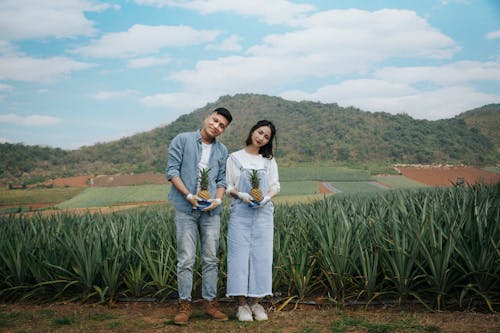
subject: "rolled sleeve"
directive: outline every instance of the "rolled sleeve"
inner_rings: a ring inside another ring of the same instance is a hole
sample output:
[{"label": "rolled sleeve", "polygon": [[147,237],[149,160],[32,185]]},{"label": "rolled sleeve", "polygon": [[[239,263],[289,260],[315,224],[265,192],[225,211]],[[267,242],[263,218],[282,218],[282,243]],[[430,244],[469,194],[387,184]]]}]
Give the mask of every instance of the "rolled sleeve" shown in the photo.
[{"label": "rolled sleeve", "polygon": [[278,167],[275,159],[274,158],[271,162],[270,168],[268,176],[269,176],[269,186],[270,190],[277,194],[280,192],[281,188],[280,184],[279,179]]},{"label": "rolled sleeve", "polygon": [[222,147],[222,151],[221,153],[222,157],[219,161],[219,168],[218,173],[216,179],[216,188],[227,188],[226,173],[226,165],[228,157],[228,153],[227,149],[223,146]]},{"label": "rolled sleeve", "polygon": [[176,136],[172,141],[169,147],[168,152],[168,161],[166,171],[166,177],[169,181],[176,176],[180,177],[180,171],[182,160],[182,155],[183,145],[181,136]]},{"label": "rolled sleeve", "polygon": [[232,190],[237,189],[236,186],[237,181],[238,183],[238,175],[236,167],[234,162],[232,158],[228,158],[227,160],[226,167],[226,181],[227,185],[226,192],[228,194],[230,194]]}]

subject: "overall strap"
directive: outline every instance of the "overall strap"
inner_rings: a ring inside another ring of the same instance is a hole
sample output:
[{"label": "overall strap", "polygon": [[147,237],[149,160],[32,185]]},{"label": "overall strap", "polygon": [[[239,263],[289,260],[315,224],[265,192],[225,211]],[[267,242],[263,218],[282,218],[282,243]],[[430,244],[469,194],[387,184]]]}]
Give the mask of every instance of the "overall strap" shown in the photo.
[{"label": "overall strap", "polygon": [[272,159],[266,158],[265,159],[265,169],[266,173],[268,173],[270,168]]},{"label": "overall strap", "polygon": [[240,170],[241,172],[243,169],[243,167],[239,160],[232,154],[230,154],[229,157],[236,165]]}]

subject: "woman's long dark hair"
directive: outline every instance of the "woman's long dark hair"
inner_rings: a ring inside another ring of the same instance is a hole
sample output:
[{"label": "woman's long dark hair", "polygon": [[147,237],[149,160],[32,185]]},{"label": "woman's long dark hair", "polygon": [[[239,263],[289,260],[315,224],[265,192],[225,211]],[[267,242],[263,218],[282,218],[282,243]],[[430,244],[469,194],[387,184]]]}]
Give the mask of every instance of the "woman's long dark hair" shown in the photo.
[{"label": "woman's long dark hair", "polygon": [[271,121],[265,120],[259,120],[251,129],[246,140],[246,144],[247,146],[251,144],[252,144],[252,136],[255,130],[261,127],[265,126],[270,127],[271,131],[271,135],[268,143],[264,146],[260,147],[259,152],[262,156],[270,159],[273,158],[273,139],[275,139],[276,131],[276,129],[274,125]]}]

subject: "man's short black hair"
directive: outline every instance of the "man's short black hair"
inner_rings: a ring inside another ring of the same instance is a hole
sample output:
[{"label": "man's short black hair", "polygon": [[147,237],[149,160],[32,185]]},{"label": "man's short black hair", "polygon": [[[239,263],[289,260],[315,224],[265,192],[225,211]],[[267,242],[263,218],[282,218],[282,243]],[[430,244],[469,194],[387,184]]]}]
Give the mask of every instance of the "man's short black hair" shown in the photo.
[{"label": "man's short black hair", "polygon": [[230,124],[232,120],[232,116],[230,112],[226,108],[220,107],[212,111],[223,116],[227,119],[228,123],[228,125]]}]

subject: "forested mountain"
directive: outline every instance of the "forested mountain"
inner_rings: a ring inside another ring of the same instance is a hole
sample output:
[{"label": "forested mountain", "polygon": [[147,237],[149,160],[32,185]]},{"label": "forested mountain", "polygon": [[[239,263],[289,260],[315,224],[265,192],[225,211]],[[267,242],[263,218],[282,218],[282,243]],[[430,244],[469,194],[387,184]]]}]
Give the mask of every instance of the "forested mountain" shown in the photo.
[{"label": "forested mountain", "polygon": [[91,174],[109,174],[121,172],[139,173],[149,171],[163,172],[166,165],[168,145],[173,137],[180,132],[199,128],[205,116],[213,109],[220,106],[228,108],[233,115],[233,121],[221,138],[231,151],[241,148],[250,128],[257,120],[266,118],[274,122],[278,129],[277,156],[281,163],[293,164],[307,162],[317,162],[337,164],[390,163],[461,163],[477,165],[496,164],[500,159],[500,138],[497,130],[500,126],[500,103],[469,111],[450,119],[434,121],[416,120],[405,114],[395,115],[381,112],[373,113],[353,108],[344,108],[337,105],[312,102],[294,102],[275,97],[252,94],[239,94],[234,96],[224,96],[217,101],[183,116],[166,126],[108,143],[101,143],[71,151],[54,148],[5,143],[0,145],[0,179],[4,182],[33,182],[49,177]]},{"label": "forested mountain", "polygon": [[476,129],[486,136],[490,138],[495,147],[497,152],[500,152],[500,119],[500,104],[490,104],[476,109],[465,112],[456,117],[464,120],[469,128],[473,128]]}]

